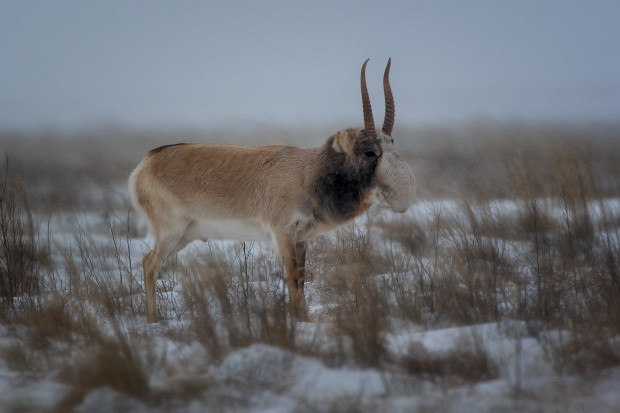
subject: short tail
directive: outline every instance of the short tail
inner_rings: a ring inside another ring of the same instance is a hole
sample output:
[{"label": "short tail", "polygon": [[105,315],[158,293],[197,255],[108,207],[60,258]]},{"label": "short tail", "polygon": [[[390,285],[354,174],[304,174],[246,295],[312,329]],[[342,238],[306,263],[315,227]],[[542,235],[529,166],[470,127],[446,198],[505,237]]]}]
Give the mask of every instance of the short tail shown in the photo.
[{"label": "short tail", "polygon": [[137,187],[138,183],[137,178],[145,160],[143,160],[132,172],[129,177],[128,182],[128,191],[129,199],[135,211],[139,213],[147,222],[149,227],[149,232],[152,233],[151,223],[147,213],[139,202],[137,194]]}]

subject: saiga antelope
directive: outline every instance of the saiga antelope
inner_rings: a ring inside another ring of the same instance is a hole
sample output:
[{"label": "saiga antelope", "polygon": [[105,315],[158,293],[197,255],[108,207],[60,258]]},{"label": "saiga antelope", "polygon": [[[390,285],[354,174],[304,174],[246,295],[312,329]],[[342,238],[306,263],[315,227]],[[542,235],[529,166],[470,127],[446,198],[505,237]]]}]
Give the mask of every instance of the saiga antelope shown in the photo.
[{"label": "saiga antelope", "polygon": [[128,186],[133,204],[148,220],[155,239],[154,248],[143,258],[147,322],[152,323],[159,321],[156,306],[156,282],[161,264],[169,257],[182,249],[193,240],[202,239],[253,241],[272,240],[282,259],[289,297],[289,313],[301,320],[307,320],[304,290],[306,247],[308,240],[342,225],[368,210],[375,203],[387,204],[394,212],[404,212],[412,204],[415,193],[415,183],[412,169],[397,153],[391,136],[395,111],[389,80],[390,58],[384,73],[385,116],[382,130],[375,128],[365,77],[366,59],[361,70],[361,90],[363,107],[364,127],[339,130],[320,147],[304,148],[285,146],[241,146],[225,144],[176,144],[152,149],[131,174]]}]

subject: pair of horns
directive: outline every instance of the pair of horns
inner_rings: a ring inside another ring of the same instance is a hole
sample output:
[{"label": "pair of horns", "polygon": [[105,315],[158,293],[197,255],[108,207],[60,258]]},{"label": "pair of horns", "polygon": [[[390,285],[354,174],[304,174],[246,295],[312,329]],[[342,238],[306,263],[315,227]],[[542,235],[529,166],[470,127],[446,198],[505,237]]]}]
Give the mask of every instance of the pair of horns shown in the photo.
[{"label": "pair of horns", "polygon": [[[383,80],[383,84],[385,100],[385,116],[382,130],[386,135],[391,136],[394,123],[395,110],[393,96],[389,82],[389,72],[391,64],[391,58],[389,58],[384,74]],[[363,108],[365,133],[368,136],[376,137],[376,131],[365,77],[365,70],[369,59],[367,59],[363,64],[361,71],[361,88]]]}]

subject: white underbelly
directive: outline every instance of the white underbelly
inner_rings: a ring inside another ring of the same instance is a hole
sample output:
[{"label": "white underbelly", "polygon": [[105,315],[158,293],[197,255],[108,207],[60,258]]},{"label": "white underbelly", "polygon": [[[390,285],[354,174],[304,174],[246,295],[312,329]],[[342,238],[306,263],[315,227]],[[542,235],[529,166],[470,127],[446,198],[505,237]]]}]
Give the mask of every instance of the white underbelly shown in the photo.
[{"label": "white underbelly", "polygon": [[190,239],[215,240],[255,241],[268,241],[272,240],[270,231],[258,223],[235,220],[217,219],[208,220],[204,219],[195,221],[189,226],[186,232],[186,237]]}]

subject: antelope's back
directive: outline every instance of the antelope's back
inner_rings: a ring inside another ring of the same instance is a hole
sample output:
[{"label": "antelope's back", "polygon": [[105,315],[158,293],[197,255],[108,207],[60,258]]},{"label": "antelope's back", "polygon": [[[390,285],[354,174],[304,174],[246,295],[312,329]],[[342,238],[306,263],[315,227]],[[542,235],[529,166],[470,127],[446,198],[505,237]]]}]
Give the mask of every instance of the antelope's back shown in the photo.
[{"label": "antelope's back", "polygon": [[151,150],[130,176],[130,190],[135,206],[151,215],[149,209],[168,206],[191,216],[226,219],[230,218],[249,219],[255,217],[261,217],[278,207],[278,202],[287,200],[299,192],[303,182],[307,161],[307,150],[284,146],[267,146],[261,147],[220,144],[175,144]]}]

